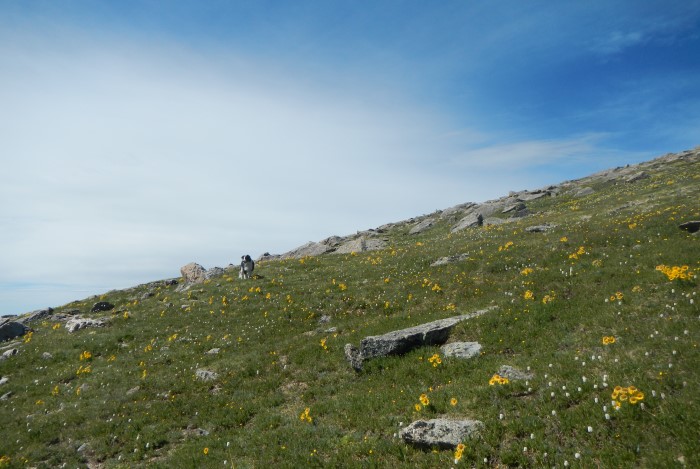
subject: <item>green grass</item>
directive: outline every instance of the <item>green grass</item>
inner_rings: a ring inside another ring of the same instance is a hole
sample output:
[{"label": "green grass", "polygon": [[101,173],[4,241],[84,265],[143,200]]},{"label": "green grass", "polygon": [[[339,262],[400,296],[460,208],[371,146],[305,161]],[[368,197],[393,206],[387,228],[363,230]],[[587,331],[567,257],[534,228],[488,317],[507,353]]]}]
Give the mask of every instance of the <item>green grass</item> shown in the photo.
[{"label": "green grass", "polygon": [[[577,200],[566,194],[527,203],[533,215],[517,222],[450,233],[450,223],[443,221],[421,235],[407,236],[408,226],[388,232],[390,248],[376,252],[259,263],[260,278],[242,282],[231,274],[178,293],[175,286],[156,283],[101,296],[116,305],[109,327],[70,332],[50,321],[35,325],[30,339],[17,345],[21,353],[0,363],[0,375],[9,377],[0,394],[13,393],[1,406],[0,467],[235,467],[453,467],[454,452],[415,449],[396,437],[400,427],[418,419],[440,417],[480,419],[486,426],[479,437],[468,441],[459,467],[564,467],[647,467],[700,466],[700,409],[696,400],[700,383],[698,279],[669,281],[655,266],[683,266],[700,272],[699,238],[676,228],[681,221],[699,219],[700,165],[696,158],[647,169],[651,177],[633,184],[589,181],[596,193]],[[401,356],[369,360],[358,374],[344,361],[343,346],[366,337],[492,306],[499,308],[456,326],[450,340],[479,341],[483,355],[468,361],[446,358],[436,368],[427,360],[440,349],[430,346]],[[491,386],[488,379],[505,363],[535,374],[531,380]],[[645,394],[642,403],[611,408],[612,388],[634,385]],[[469,253],[465,261],[431,268],[439,257]],[[96,299],[67,304],[56,311],[77,309],[86,314]],[[546,222],[557,226],[547,233],[525,233],[525,227]],[[217,379],[205,383],[194,377],[200,367],[218,373]],[[431,405],[414,408],[423,392]],[[299,418],[308,407],[311,422]],[[318,323],[323,314],[332,318],[328,324]],[[89,365],[90,372],[77,374],[78,368]],[[602,344],[609,335],[616,338],[613,344]],[[85,350],[93,356],[80,361]]]}]

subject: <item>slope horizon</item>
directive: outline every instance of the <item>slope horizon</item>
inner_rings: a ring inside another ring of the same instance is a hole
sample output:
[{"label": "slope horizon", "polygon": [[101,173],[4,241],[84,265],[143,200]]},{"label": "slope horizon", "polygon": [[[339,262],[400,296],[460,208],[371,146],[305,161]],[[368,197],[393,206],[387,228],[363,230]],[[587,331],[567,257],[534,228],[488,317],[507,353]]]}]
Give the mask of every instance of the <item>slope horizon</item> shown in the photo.
[{"label": "slope horizon", "polygon": [[[207,258],[203,260],[197,259],[191,259],[184,262],[178,267],[172,271],[172,276],[163,270],[152,272],[143,272],[136,281],[119,284],[81,290],[72,290],[66,291],[61,284],[56,284],[57,289],[62,290],[57,297],[62,298],[52,305],[37,304],[29,308],[22,307],[15,312],[3,313],[0,317],[9,317],[16,316],[48,308],[55,308],[81,299],[99,296],[107,292],[123,290],[155,281],[180,277],[178,268],[190,262],[195,262],[207,268],[216,267],[224,267],[228,264]],[[700,145],[678,151],[664,153],[642,161],[628,163],[618,166],[601,168],[591,173],[583,175],[573,175],[557,182],[545,183],[537,187],[521,188],[512,188],[508,192],[532,191],[547,187],[560,185],[569,182],[575,182],[587,179],[600,173],[623,167],[635,167],[647,164],[666,156],[697,150]],[[415,215],[404,218],[381,222],[370,228],[356,229],[356,232],[371,230],[383,225],[401,223],[427,216],[433,213],[440,212],[452,207],[468,203],[474,203],[478,204],[505,197],[507,193],[478,200],[472,200],[460,202],[449,207],[437,208],[432,212]],[[239,253],[240,255],[251,254],[255,259],[259,259],[266,253],[274,255],[280,255],[291,251],[297,247],[302,245],[304,241],[300,240],[296,247],[280,252],[272,252],[268,249],[259,249],[259,254],[253,254],[248,251]],[[353,233],[338,234],[338,233],[324,235],[320,238],[315,240],[306,240],[306,242],[318,241],[333,236],[346,236]],[[229,264],[237,264],[240,257],[235,254],[230,259]],[[71,296],[71,292],[76,294],[84,292],[85,296],[79,297]],[[277,241],[276,245],[283,245]],[[322,229],[316,229],[319,233]]]}]

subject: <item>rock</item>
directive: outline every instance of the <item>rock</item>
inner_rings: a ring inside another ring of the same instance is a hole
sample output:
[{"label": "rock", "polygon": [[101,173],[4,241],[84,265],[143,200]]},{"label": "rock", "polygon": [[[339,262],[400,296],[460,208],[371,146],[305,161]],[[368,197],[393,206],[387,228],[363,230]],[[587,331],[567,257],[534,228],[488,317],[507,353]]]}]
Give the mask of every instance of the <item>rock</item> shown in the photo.
[{"label": "rock", "polygon": [[468,210],[472,209],[478,205],[472,202],[457,205],[449,208],[442,211],[440,215],[440,219],[451,218],[453,221],[463,217]]},{"label": "rock", "polygon": [[6,393],[1,396],[0,395],[0,400],[4,401],[9,399],[12,395],[12,393],[11,391]]},{"label": "rock", "polygon": [[9,379],[10,378],[2,376],[4,377],[0,378],[0,385],[2,385],[6,384],[9,380]]},{"label": "rock", "polygon": [[195,374],[197,378],[203,381],[210,381],[214,380],[218,378],[218,374],[212,371],[204,369],[197,369]]},{"label": "rock", "polygon": [[42,358],[45,359],[52,359],[53,357],[53,355],[48,352],[43,352],[42,354]]},{"label": "rock", "polygon": [[502,377],[507,378],[510,380],[526,380],[534,378],[534,373],[524,372],[511,366],[507,365],[502,365],[498,370],[497,374]]},{"label": "rock", "polygon": [[213,267],[205,271],[204,275],[207,280],[212,278],[217,277],[223,276],[226,272],[224,268],[218,267]]},{"label": "rock", "polygon": [[391,332],[378,336],[369,336],[362,339],[359,350],[349,343],[345,347],[345,357],[356,371],[361,371],[363,360],[390,355],[403,354],[415,348],[428,345],[440,345],[445,343],[449,336],[451,329],[460,322],[483,314],[493,308],[488,308],[473,313],[435,321],[401,330]]},{"label": "rock", "polygon": [[323,315],[318,319],[319,324],[325,324],[330,322],[332,318],[328,315]]},{"label": "rock", "polygon": [[456,342],[454,343],[446,344],[441,347],[444,357],[452,357],[466,359],[472,358],[479,355],[482,347],[478,342]]},{"label": "rock", "polygon": [[0,355],[0,360],[4,360],[9,358],[19,353],[19,350],[15,348],[10,348],[12,349],[7,350]]},{"label": "rock", "polygon": [[196,263],[192,262],[184,266],[180,269],[181,274],[186,284],[190,285],[202,283],[206,280],[206,270],[200,265]]},{"label": "rock", "polygon": [[213,355],[218,354],[220,352],[220,348],[213,348],[206,352],[206,354]]},{"label": "rock", "polygon": [[333,252],[337,254],[349,254],[353,252],[364,252],[384,249],[386,247],[386,243],[383,239],[369,238],[363,236],[347,242],[343,244]]},{"label": "rock", "polygon": [[52,315],[54,310],[51,308],[46,308],[48,309],[34,311],[23,317],[17,318],[16,322],[23,324],[28,324],[28,323],[47,319]]},{"label": "rock", "polygon": [[700,221],[689,221],[683,223],[679,225],[679,228],[687,231],[691,233],[695,233],[699,231],[700,231]]},{"label": "rock", "polygon": [[408,234],[411,235],[422,233],[430,228],[434,225],[435,219],[433,218],[429,218],[417,224],[410,230]]},{"label": "rock", "polygon": [[25,335],[30,329],[26,326],[20,322],[4,319],[0,323],[0,342],[10,340]]},{"label": "rock", "polygon": [[111,304],[112,303],[101,301],[103,302],[98,302],[93,305],[90,311],[91,312],[98,312],[109,311],[113,309],[114,309],[115,305]]},{"label": "rock", "polygon": [[624,181],[628,183],[633,183],[638,181],[641,180],[650,178],[649,174],[643,171],[642,171],[630,175],[624,178]]},{"label": "rock", "polygon": [[583,187],[576,191],[573,195],[573,197],[579,198],[587,196],[592,194],[596,191],[590,187]]},{"label": "rock", "polygon": [[546,232],[552,229],[556,228],[556,225],[544,224],[542,225],[538,225],[526,227],[524,230],[527,232],[531,233],[535,233]]},{"label": "rock", "polygon": [[521,202],[517,202],[512,204],[508,205],[503,209],[501,213],[506,214],[506,213],[515,212],[520,212],[526,210],[526,205]]},{"label": "rock", "polygon": [[466,260],[469,256],[467,252],[462,254],[439,258],[429,266],[434,267],[444,265],[451,263],[460,262]]},{"label": "rock", "polygon": [[107,325],[107,320],[103,318],[93,318],[73,317],[66,322],[65,326],[68,331],[72,333],[78,330],[90,327],[103,327]]},{"label": "rock", "polygon": [[482,225],[485,226],[498,225],[510,222],[511,221],[513,220],[508,219],[503,219],[495,217],[488,217],[483,220]]},{"label": "rock", "polygon": [[345,345],[344,350],[345,358],[356,371],[362,371],[363,359],[358,348],[349,343]]},{"label": "rock", "polygon": [[420,420],[413,422],[406,427],[400,430],[399,435],[405,442],[421,448],[428,449],[437,447],[443,449],[454,449],[461,443],[476,435],[484,427],[483,423],[477,420],[430,419],[432,420]]},{"label": "rock", "polygon": [[126,395],[129,396],[133,395],[134,394],[140,390],[140,386],[135,386],[137,387],[132,388],[127,391],[126,390]]},{"label": "rock", "polygon": [[88,443],[84,443],[80,445],[77,450],[78,453],[81,453],[89,449],[89,447]]},{"label": "rock", "polygon": [[293,258],[297,259],[309,256],[317,256],[331,251],[334,249],[326,244],[309,241],[309,242],[299,247],[280,256],[281,259],[286,259]]},{"label": "rock", "polygon": [[519,199],[523,201],[532,201],[549,195],[551,194],[547,191],[543,191],[539,192],[527,192],[519,196]]},{"label": "rock", "polygon": [[456,224],[451,228],[451,232],[454,233],[462,230],[468,228],[472,227],[481,226],[483,220],[483,216],[479,213],[472,213],[461,219],[457,224]]}]

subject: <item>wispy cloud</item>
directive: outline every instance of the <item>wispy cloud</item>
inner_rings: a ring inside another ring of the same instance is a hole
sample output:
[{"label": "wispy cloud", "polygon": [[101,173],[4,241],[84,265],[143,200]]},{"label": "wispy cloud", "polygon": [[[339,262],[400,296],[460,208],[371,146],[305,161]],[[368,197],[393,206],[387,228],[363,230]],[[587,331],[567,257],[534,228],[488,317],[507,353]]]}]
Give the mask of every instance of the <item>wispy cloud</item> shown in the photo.
[{"label": "wispy cloud", "polygon": [[640,31],[620,32],[622,31],[613,31],[595,41],[594,42],[591,47],[594,52],[604,55],[613,55],[618,54],[627,49],[644,43],[650,38]]},{"label": "wispy cloud", "polygon": [[506,172],[555,164],[569,164],[586,161],[590,163],[591,159],[604,159],[608,161],[614,152],[604,147],[605,134],[589,134],[570,138],[558,139],[516,141],[511,143],[487,145],[464,152],[453,158],[451,162],[455,167],[498,170]]}]

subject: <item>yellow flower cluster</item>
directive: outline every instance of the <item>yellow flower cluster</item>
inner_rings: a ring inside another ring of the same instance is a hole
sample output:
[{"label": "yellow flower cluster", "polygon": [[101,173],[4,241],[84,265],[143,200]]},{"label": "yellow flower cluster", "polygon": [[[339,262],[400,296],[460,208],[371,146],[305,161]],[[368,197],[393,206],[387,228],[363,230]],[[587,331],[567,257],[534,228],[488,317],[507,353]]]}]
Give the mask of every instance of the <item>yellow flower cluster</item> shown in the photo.
[{"label": "yellow flower cluster", "polygon": [[31,331],[27,332],[24,338],[24,343],[28,343],[32,340],[33,332],[34,331]]},{"label": "yellow flower cluster", "polygon": [[0,467],[4,467],[10,464],[11,459],[9,456],[5,455],[4,455],[0,457]]},{"label": "yellow flower cluster", "polygon": [[546,295],[542,298],[542,303],[545,304],[547,304],[553,301],[556,297],[555,293],[553,291]]},{"label": "yellow flower cluster", "polygon": [[670,281],[678,279],[683,280],[689,280],[694,277],[695,277],[695,273],[686,265],[680,266],[675,266],[657,265],[656,270],[661,272],[667,276]]},{"label": "yellow flower cluster", "polygon": [[613,336],[604,336],[602,339],[602,343],[605,345],[612,344],[616,342],[616,338]]},{"label": "yellow flower cluster", "polygon": [[527,267],[528,268],[523,269],[520,273],[525,276],[529,275],[529,274],[534,272],[535,271],[531,268]]},{"label": "yellow flower cluster", "polygon": [[83,367],[82,364],[76,372],[76,375],[80,376],[78,375],[89,373],[91,372],[91,366],[89,365],[85,365],[87,366]]},{"label": "yellow flower cluster", "polygon": [[585,248],[584,246],[580,246],[577,251],[569,255],[569,259],[579,259],[579,257],[585,254],[586,254]]},{"label": "yellow flower cluster", "polygon": [[526,300],[534,300],[534,293],[530,290],[526,290],[524,293],[523,298]]},{"label": "yellow flower cluster", "polygon": [[454,456],[455,463],[458,463],[461,459],[463,455],[464,449],[465,451],[465,446],[463,443],[459,443],[456,448]]},{"label": "yellow flower cluster", "polygon": [[511,241],[507,241],[504,246],[499,246],[498,250],[499,252],[508,250],[508,249],[514,245],[515,244]]},{"label": "yellow flower cluster", "polygon": [[496,374],[495,373],[489,381],[489,385],[493,386],[494,384],[504,385],[509,383],[509,379],[505,377],[501,377],[500,375]]},{"label": "yellow flower cluster", "polygon": [[622,402],[628,401],[631,404],[635,404],[644,399],[644,393],[639,390],[634,386],[624,387],[616,386],[613,391],[611,396],[614,402],[615,407],[619,408]]},{"label": "yellow flower cluster", "polygon": [[83,351],[85,352],[82,352],[79,358],[80,361],[86,360],[90,360],[92,357],[92,356],[91,352],[87,351]]},{"label": "yellow flower cluster", "polygon": [[567,242],[568,240],[569,239],[565,236],[564,236],[560,238],[560,242]]},{"label": "yellow flower cluster", "polygon": [[451,398],[450,403],[452,406],[456,406],[458,402],[458,401],[455,397]]},{"label": "yellow flower cluster", "polygon": [[313,420],[311,416],[310,415],[310,408],[307,407],[300,415],[300,420],[303,422],[312,423]]},{"label": "yellow flower cluster", "polygon": [[430,401],[427,395],[427,394],[424,393],[420,395],[419,398],[420,403],[424,406],[428,406],[430,403]]},{"label": "yellow flower cluster", "polygon": [[327,338],[324,338],[320,340],[320,344],[323,349],[327,351],[328,349],[328,348],[326,344],[327,340]]},{"label": "yellow flower cluster", "polygon": [[431,366],[436,367],[442,363],[442,361],[439,355],[439,354],[436,353],[431,357],[427,360],[433,365]]},{"label": "yellow flower cluster", "polygon": [[624,295],[622,292],[618,291],[617,292],[609,297],[609,300],[612,301],[619,300],[619,301],[623,300],[624,296]]}]

